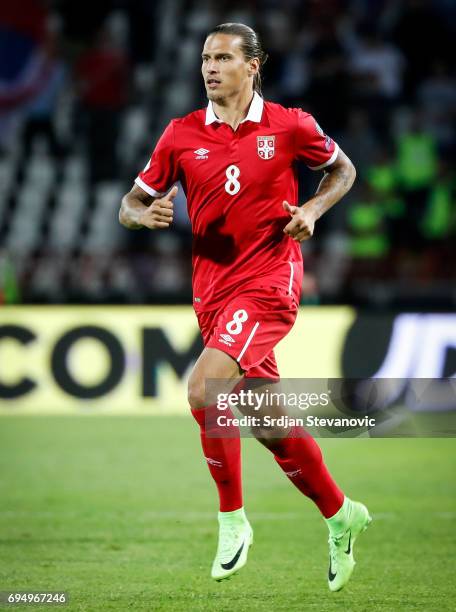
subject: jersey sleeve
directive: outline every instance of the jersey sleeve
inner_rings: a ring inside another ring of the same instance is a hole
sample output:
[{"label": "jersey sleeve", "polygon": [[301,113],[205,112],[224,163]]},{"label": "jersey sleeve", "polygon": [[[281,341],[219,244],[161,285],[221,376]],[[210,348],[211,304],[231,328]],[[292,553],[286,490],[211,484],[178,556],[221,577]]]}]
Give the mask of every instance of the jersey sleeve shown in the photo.
[{"label": "jersey sleeve", "polygon": [[142,172],[141,171],[135,180],[135,183],[150,195],[154,197],[161,197],[178,179],[178,167],[174,139],[174,126],[172,120],[166,128],[159,140],[155,148],[149,161]]},{"label": "jersey sleeve", "polygon": [[320,170],[333,163],[336,159],[339,149],[338,145],[327,135],[323,131],[312,115],[297,108],[297,123],[295,143],[296,143],[296,158],[304,162],[311,170]]}]

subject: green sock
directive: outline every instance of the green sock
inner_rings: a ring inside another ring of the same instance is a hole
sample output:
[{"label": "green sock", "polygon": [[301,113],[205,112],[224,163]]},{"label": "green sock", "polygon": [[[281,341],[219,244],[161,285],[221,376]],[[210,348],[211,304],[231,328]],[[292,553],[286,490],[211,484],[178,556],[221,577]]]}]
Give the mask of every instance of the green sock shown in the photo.
[{"label": "green sock", "polygon": [[331,517],[325,520],[328,526],[329,531],[331,536],[337,536],[343,534],[346,529],[346,527],[351,511],[351,501],[348,497],[344,497],[344,501],[341,507],[337,513]]}]

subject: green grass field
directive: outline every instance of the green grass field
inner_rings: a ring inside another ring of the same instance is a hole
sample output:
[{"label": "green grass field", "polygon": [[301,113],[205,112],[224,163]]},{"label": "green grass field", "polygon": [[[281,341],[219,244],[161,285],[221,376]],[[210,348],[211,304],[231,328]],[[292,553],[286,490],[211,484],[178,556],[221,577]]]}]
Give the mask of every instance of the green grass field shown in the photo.
[{"label": "green grass field", "polygon": [[[322,444],[329,466],[348,495],[366,502],[375,520],[356,545],[357,566],[352,580],[344,591],[331,595],[327,589],[327,529],[313,505],[290,485],[268,453],[253,440],[244,440],[245,505],[256,533],[248,565],[228,583],[213,583],[208,575],[216,544],[216,496],[200,451],[196,425],[188,417],[4,417],[0,422],[0,590],[68,591],[71,601],[63,610],[157,610],[221,612],[295,610],[355,612],[397,611],[442,612],[456,609],[454,572],[455,546],[455,441],[450,439],[324,440]],[[35,605],[28,609],[50,609]]]}]

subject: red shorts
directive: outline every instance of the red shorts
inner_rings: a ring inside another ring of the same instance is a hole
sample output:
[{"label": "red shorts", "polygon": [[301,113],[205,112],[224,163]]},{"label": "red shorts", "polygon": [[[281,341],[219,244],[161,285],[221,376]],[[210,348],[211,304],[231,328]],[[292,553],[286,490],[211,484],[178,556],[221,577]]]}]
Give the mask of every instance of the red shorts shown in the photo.
[{"label": "red shorts", "polygon": [[245,290],[235,294],[218,310],[197,313],[198,321],[205,347],[217,348],[234,358],[239,364],[246,377],[258,378],[279,379],[279,374],[273,350],[280,340],[286,336],[291,329],[296,319],[298,306],[292,295],[281,289],[273,287],[261,287],[249,291]]}]

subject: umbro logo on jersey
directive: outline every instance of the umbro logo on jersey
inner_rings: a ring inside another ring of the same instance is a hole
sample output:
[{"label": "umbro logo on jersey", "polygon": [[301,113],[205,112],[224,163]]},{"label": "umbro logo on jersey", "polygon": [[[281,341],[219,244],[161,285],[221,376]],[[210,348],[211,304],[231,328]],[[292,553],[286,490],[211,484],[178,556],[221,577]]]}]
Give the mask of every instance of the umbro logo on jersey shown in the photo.
[{"label": "umbro logo on jersey", "polygon": [[195,155],[196,153],[196,158],[194,159],[208,159],[208,155],[207,155],[210,151],[204,148],[200,148],[194,151]]}]

